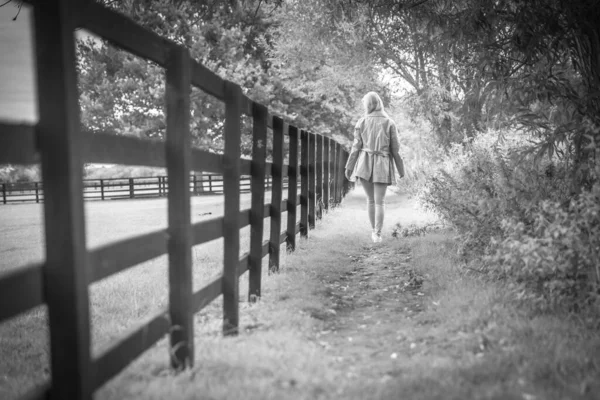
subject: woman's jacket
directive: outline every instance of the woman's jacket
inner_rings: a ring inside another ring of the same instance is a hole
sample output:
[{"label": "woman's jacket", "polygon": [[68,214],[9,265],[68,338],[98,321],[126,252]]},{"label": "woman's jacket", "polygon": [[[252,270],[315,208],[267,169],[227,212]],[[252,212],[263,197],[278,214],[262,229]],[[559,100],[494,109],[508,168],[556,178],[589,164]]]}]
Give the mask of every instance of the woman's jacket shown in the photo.
[{"label": "woman's jacket", "polygon": [[[351,181],[355,181],[357,177],[373,182],[390,184],[395,183],[395,175],[393,162],[397,159],[402,163],[399,153],[399,145],[395,123],[384,113],[380,111],[374,111],[359,120],[355,126],[353,145],[345,168],[352,170]],[[400,174],[404,174],[403,165],[396,165]]]}]

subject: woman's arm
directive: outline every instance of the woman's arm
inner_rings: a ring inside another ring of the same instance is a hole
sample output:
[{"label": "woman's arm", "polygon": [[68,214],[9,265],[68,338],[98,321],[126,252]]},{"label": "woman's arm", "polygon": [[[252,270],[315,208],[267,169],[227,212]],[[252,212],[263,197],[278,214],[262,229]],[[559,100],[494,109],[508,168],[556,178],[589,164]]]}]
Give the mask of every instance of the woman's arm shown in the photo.
[{"label": "woman's arm", "polygon": [[362,117],[355,126],[354,131],[354,139],[352,147],[349,156],[348,160],[345,167],[345,176],[349,181],[353,171],[358,158],[359,152],[363,148],[363,143],[361,134],[362,128],[362,122],[365,120]]},{"label": "woman's arm", "polygon": [[391,154],[394,160],[394,162],[398,171],[400,178],[404,177],[405,172],[404,170],[403,161],[399,153],[399,143],[397,135],[397,129],[395,123],[391,122],[389,130],[390,130],[390,142]]}]

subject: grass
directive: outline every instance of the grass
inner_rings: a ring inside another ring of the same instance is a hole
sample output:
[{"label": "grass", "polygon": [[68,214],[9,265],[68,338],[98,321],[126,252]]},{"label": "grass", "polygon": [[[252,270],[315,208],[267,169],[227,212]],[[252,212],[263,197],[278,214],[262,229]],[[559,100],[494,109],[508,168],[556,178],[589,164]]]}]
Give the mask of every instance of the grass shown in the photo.
[{"label": "grass", "polygon": [[[96,354],[113,340],[117,340],[128,330],[166,306],[168,297],[167,256],[161,256],[91,285],[89,293],[92,342],[92,353]],[[22,316],[0,323],[0,398],[13,398],[49,378],[47,311],[45,306],[40,306]],[[166,228],[167,224],[166,199],[132,201],[86,202],[86,230],[88,247],[92,248],[140,234]],[[37,204],[24,204],[0,207],[0,272],[9,271],[29,264],[42,262],[44,252],[42,206]],[[194,264],[193,286],[196,291],[222,272],[223,240],[219,239],[206,244],[192,247],[192,256]],[[220,196],[203,196],[192,198],[192,223],[221,215],[223,211]],[[249,249],[249,227],[240,230],[240,254]],[[242,300],[247,296],[247,277],[243,276],[240,284]],[[269,238],[270,219],[266,218],[263,239]],[[242,195],[242,208],[249,207],[250,196]],[[208,309],[216,313],[219,309],[219,302],[210,305]],[[204,318],[207,310],[198,314],[198,318]],[[287,213],[283,213],[283,222],[287,217]]]},{"label": "grass", "polygon": [[435,398],[456,399],[473,398],[506,399],[555,399],[600,398],[600,335],[570,314],[537,314],[516,301],[511,291],[500,282],[490,282],[479,276],[465,273],[453,258],[453,243],[449,234],[443,233],[410,240],[410,245],[414,252],[414,268],[425,277],[424,289],[430,301],[425,311],[416,316],[413,323],[405,325],[405,335],[428,342],[408,360],[398,364],[398,369],[404,372],[398,380],[382,388],[373,398],[391,398],[392,394],[401,391],[408,398]]},{"label": "grass", "polygon": [[[343,207],[331,211],[312,233],[309,240],[299,240],[297,251],[284,256],[281,273],[263,276],[263,297],[258,304],[240,304],[241,330],[239,337],[223,338],[221,334],[221,303],[219,299],[196,316],[195,367],[176,375],[169,369],[167,340],[162,340],[96,393],[96,399],[365,399],[600,399],[600,336],[587,321],[565,314],[537,314],[517,302],[508,287],[463,269],[457,259],[451,231],[440,231],[417,237],[395,239],[390,236],[392,226],[426,225],[436,220],[415,207],[405,196],[389,196],[386,239],[382,245],[371,245],[360,192],[348,196]],[[91,295],[95,350],[166,303],[166,260],[157,259],[92,286]],[[0,325],[0,398],[11,398],[43,377],[47,362],[43,309]],[[218,273],[223,243],[215,242],[194,249],[196,288]],[[150,214],[159,222],[156,212],[142,207],[139,218],[129,222],[142,226]],[[95,227],[92,221],[90,231],[110,233],[109,227]],[[239,284],[243,291],[247,288],[246,279]]]}]

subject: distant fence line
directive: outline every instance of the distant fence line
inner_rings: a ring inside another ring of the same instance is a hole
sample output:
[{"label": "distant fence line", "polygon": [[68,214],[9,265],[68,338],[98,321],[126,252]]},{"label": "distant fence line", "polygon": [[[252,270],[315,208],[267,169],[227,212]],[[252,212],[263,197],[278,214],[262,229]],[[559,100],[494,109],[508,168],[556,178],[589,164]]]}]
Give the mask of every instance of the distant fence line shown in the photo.
[{"label": "distant fence line", "polygon": [[[155,176],[153,177],[118,178],[94,179],[83,179],[83,195],[85,200],[108,200],[163,197],[168,196],[168,176]],[[28,203],[33,202],[38,203],[43,202],[44,197],[43,182],[18,182],[14,183],[0,183],[1,197],[0,204]],[[213,194],[223,194],[223,176],[216,174],[191,174],[189,183],[191,195]],[[251,176],[240,176],[240,193],[251,192]],[[267,176],[265,180],[265,189],[271,189],[272,183],[271,177]],[[287,188],[288,177],[284,177],[284,188]]]}]

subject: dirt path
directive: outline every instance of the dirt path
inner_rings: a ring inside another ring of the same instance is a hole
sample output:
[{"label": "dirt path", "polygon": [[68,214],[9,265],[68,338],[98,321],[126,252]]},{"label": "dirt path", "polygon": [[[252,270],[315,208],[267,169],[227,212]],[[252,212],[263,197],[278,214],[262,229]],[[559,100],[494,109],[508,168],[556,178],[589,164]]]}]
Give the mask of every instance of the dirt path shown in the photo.
[{"label": "dirt path", "polygon": [[318,334],[319,344],[336,356],[339,362],[347,365],[347,374],[349,378],[359,376],[364,380],[385,380],[394,375],[393,360],[406,356],[406,352],[415,347],[416,343],[406,343],[407,338],[399,327],[402,322],[423,309],[422,277],[418,276],[410,266],[410,250],[404,247],[384,246],[365,246],[355,255],[351,256],[351,269],[341,276],[328,278],[326,282],[332,307],[328,316],[314,316],[326,319],[326,328]]},{"label": "dirt path", "polygon": [[[415,326],[423,327],[434,322],[418,316],[432,301],[424,284],[426,278],[413,268],[411,246],[404,240],[391,234],[396,223],[400,223],[402,228],[413,226],[424,226],[435,223],[434,217],[416,209],[416,203],[406,196],[390,193],[386,202],[386,226],[383,244],[370,243],[367,230],[362,245],[348,255],[346,266],[321,276],[329,303],[327,310],[320,309],[308,310],[312,317],[323,321],[323,329],[316,333],[316,340],[329,356],[335,359],[348,381],[339,395],[342,399],[346,394],[354,396],[362,390],[367,392],[374,386],[379,387],[403,374],[403,366],[414,355],[423,351],[424,346],[431,342],[432,336],[415,335]],[[358,188],[344,202],[345,213],[351,210],[357,215],[357,219],[366,218],[362,190]]]}]

